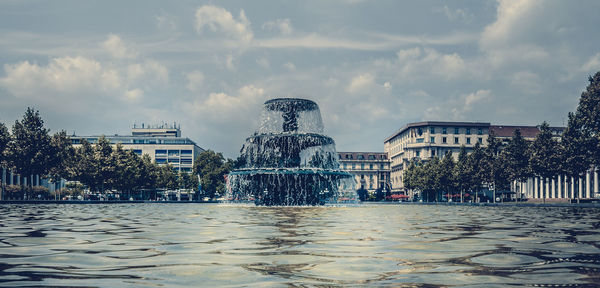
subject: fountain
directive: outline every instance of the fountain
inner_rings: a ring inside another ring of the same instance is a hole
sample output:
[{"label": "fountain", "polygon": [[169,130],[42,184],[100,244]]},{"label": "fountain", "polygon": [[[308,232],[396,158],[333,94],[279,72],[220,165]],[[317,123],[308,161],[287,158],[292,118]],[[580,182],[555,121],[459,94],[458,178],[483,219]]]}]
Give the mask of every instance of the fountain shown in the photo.
[{"label": "fountain", "polygon": [[254,201],[256,205],[270,206],[275,205],[289,206],[294,205],[321,205],[327,202],[356,201],[353,175],[340,170],[333,139],[323,135],[323,125],[318,105],[311,100],[291,98],[281,98],[265,101],[259,130],[247,139],[242,148],[237,167],[227,176],[227,198],[236,201]]}]

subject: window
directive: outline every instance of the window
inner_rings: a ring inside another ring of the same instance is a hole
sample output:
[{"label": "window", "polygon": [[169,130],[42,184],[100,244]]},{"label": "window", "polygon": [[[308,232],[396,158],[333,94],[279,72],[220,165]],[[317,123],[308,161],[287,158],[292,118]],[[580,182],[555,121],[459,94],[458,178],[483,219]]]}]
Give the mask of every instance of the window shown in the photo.
[{"label": "window", "polygon": [[454,137],[454,144],[459,144],[459,138],[458,137]]},{"label": "window", "polygon": [[373,168],[373,164],[370,164],[369,167],[370,170],[374,169]]},{"label": "window", "polygon": [[420,151],[416,151],[416,157],[420,157]]},{"label": "window", "polygon": [[360,178],[363,179],[364,179],[364,174],[361,174]]},{"label": "window", "polygon": [[480,144],[483,144],[482,138],[480,137],[479,136],[478,141]]},{"label": "window", "polygon": [[482,128],[478,128],[478,130],[477,134],[479,135],[483,135],[483,129]]},{"label": "window", "polygon": [[364,160],[364,155],[361,154],[360,156],[359,154],[357,159],[360,160]]},{"label": "window", "polygon": [[431,156],[433,157],[437,154],[435,153],[436,151],[435,150],[431,150]]},{"label": "window", "polygon": [[182,158],[181,160],[181,164],[192,164],[192,159],[190,158]]},{"label": "window", "polygon": [[365,167],[363,162],[362,164],[361,162],[361,170],[364,170],[364,166]]},{"label": "window", "polygon": [[447,129],[448,128],[444,127],[442,129],[442,134],[447,134]]},{"label": "window", "polygon": [[423,132],[422,128],[418,128],[417,132],[420,137],[423,133]]},{"label": "window", "polygon": [[457,127],[455,127],[455,128],[454,132],[455,130],[454,134],[459,134],[459,128]]},{"label": "window", "polygon": [[190,155],[192,154],[192,150],[181,150],[181,154],[184,155]]},{"label": "window", "polygon": [[370,160],[376,160],[376,159],[375,155],[369,155],[368,158]]},{"label": "window", "polygon": [[442,143],[446,144],[447,142],[447,138],[446,137],[442,137]]},{"label": "window", "polygon": [[471,144],[471,141],[469,140],[471,140],[468,136],[466,139],[466,144]]},{"label": "window", "polygon": [[133,152],[134,153],[138,155],[142,155],[142,150],[140,149],[134,149]]},{"label": "window", "polygon": [[371,175],[373,174],[369,175],[369,179],[372,180],[373,180],[373,175]]},{"label": "window", "polygon": [[163,155],[163,156],[167,154],[167,150],[155,150],[155,156],[162,155]]},{"label": "window", "polygon": [[380,164],[380,169],[384,170],[382,169],[384,169],[384,164]]},{"label": "window", "polygon": [[343,165],[343,169],[346,170],[347,170],[347,163],[344,163]]},{"label": "window", "polygon": [[166,163],[166,159],[162,158],[156,158],[155,160],[157,164],[161,164]]},{"label": "window", "polygon": [[168,150],[168,156],[179,156],[179,150]]},{"label": "window", "polygon": [[471,129],[470,128],[466,128],[466,135],[471,135]]},{"label": "window", "polygon": [[430,132],[431,134],[435,134],[435,128],[434,127],[430,127]]},{"label": "window", "polygon": [[430,137],[430,143],[435,143],[435,137]]},{"label": "window", "polygon": [[352,170],[356,169],[355,168],[355,164],[353,162],[352,166]]},{"label": "window", "polygon": [[369,189],[373,189],[373,183],[370,183],[369,185]]},{"label": "window", "polygon": [[418,138],[417,140],[416,138],[416,143],[423,143],[424,142],[424,138]]}]

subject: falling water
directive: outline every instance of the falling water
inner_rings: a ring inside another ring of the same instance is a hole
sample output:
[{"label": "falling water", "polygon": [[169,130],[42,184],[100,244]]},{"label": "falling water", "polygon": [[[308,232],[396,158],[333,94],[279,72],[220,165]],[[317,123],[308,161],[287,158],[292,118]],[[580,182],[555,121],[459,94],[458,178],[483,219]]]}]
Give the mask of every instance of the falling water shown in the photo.
[{"label": "falling water", "polygon": [[258,205],[319,205],[329,202],[350,202],[358,200],[354,189],[354,180],[351,174],[339,170],[334,139],[323,135],[323,125],[319,108],[315,102],[305,99],[281,98],[265,101],[259,130],[247,139],[241,150],[241,155],[238,159],[239,168],[231,172],[227,178],[227,199],[234,201],[253,201]]}]

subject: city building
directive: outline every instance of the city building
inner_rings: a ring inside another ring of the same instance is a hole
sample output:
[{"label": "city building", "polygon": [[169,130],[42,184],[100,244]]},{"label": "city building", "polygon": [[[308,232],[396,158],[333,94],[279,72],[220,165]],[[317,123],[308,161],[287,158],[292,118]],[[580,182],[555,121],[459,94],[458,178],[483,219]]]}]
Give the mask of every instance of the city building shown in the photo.
[{"label": "city building", "polygon": [[360,188],[368,190],[370,194],[374,194],[377,189],[389,190],[390,168],[390,164],[386,152],[338,152],[338,160],[340,164],[340,169],[354,175],[357,185],[356,189],[360,189]]},{"label": "city building", "polygon": [[[188,138],[181,137],[181,130],[176,124],[170,125],[164,124],[152,126],[147,126],[143,124],[140,127],[135,124],[132,130],[132,135],[122,135],[104,136],[114,147],[120,142],[124,149],[131,150],[139,155],[147,154],[154,161],[158,164],[170,164],[178,172],[191,173],[194,161],[204,149],[200,147],[193,141]],[[74,147],[80,147],[83,139],[93,144],[97,143],[98,139],[103,136],[78,136],[72,135],[71,140]]]},{"label": "city building", "polygon": [[443,157],[449,150],[455,159],[457,159],[461,146],[465,146],[467,152],[471,152],[475,144],[478,143],[483,146],[487,145],[487,140],[490,128],[490,123],[482,122],[455,122],[433,121],[426,121],[422,122],[409,123],[384,140],[384,150],[389,157],[391,166],[390,169],[390,180],[392,193],[401,193],[405,190],[402,180],[403,172],[408,166],[411,160],[416,159],[426,161],[432,157]]},{"label": "city building", "polygon": [[[515,130],[519,129],[523,138],[528,141],[533,141],[540,132],[539,126],[490,125],[490,123],[478,122],[455,122],[426,121],[408,124],[384,140],[384,150],[390,157],[390,180],[392,193],[405,193],[402,179],[404,171],[412,159],[426,161],[432,157],[443,157],[447,151],[451,151],[455,160],[463,144],[469,154],[477,142],[486,147],[489,135],[493,135],[506,146],[514,134]],[[563,199],[590,199],[600,197],[598,174],[598,168],[591,168],[578,178],[574,177],[569,178],[561,175],[556,176],[555,179],[542,179],[538,177],[533,177],[522,183],[513,182],[511,191],[516,192],[516,197],[547,201]],[[561,127],[550,127],[554,138],[559,140],[565,128]]]}]

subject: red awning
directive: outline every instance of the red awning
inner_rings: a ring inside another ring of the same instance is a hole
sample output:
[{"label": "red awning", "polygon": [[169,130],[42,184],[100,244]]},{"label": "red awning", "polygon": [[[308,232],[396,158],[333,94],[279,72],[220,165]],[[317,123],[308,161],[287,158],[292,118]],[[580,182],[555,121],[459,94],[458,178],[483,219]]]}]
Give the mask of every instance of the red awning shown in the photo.
[{"label": "red awning", "polygon": [[392,199],[409,198],[409,196],[407,195],[398,194],[394,194],[392,195],[391,196]]}]

